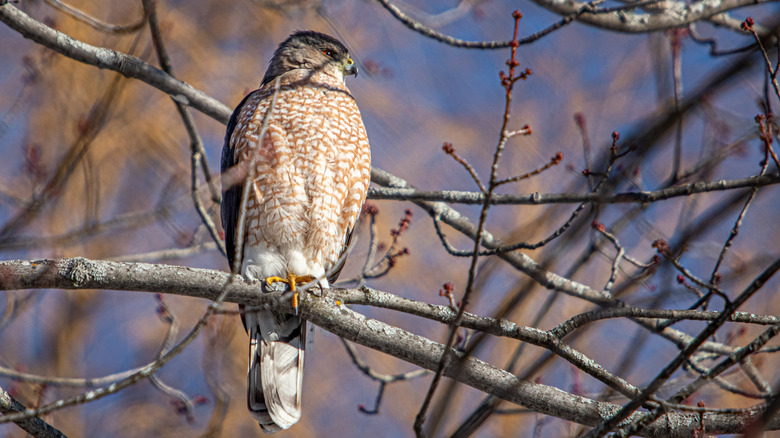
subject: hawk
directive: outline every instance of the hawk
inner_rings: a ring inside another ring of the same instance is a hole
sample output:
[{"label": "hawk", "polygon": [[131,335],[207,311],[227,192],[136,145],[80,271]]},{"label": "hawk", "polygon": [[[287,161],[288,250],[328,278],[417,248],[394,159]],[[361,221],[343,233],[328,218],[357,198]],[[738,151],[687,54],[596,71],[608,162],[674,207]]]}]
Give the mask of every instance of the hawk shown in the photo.
[{"label": "hawk", "polygon": [[[221,163],[224,194],[221,209],[228,258],[233,271],[255,281],[284,281],[295,291],[296,283],[314,282],[325,289],[335,281],[344,263],[346,248],[366,195],[370,179],[370,148],[361,115],[353,97],[345,84],[345,75],[357,75],[357,69],[345,46],[333,37],[313,31],[299,31],[288,37],[276,50],[259,88],[245,97],[232,114],[226,133]],[[248,379],[248,408],[265,432],[274,432],[291,427],[300,419],[306,324],[291,308],[289,313],[245,309],[242,318],[250,339]]]}]

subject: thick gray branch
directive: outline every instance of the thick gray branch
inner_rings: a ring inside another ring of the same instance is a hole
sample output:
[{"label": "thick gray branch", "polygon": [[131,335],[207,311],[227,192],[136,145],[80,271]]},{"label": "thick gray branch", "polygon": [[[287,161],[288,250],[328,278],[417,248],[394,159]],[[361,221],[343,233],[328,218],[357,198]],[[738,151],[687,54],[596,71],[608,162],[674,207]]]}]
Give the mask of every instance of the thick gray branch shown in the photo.
[{"label": "thick gray branch", "polygon": [[[176,266],[139,263],[121,263],[74,258],[54,260],[0,262],[0,290],[37,288],[130,290],[167,293],[212,299],[227,289],[226,301],[251,305],[267,305],[278,308],[289,305],[280,294],[258,294],[258,284],[247,283],[241,277],[232,277],[225,272]],[[336,302],[384,303],[385,308],[410,308],[412,314],[426,314],[429,318],[446,322],[453,317],[450,308],[405,300],[378,290],[326,290],[321,296],[306,294],[299,305],[302,315],[315,324],[335,334],[427,369],[436,369],[445,347],[426,338],[366,317]],[[514,375],[470,356],[461,367],[452,365],[445,368],[444,375],[485,392],[545,414],[587,425],[596,425],[619,410],[620,405],[598,402],[551,387],[521,380]],[[662,417],[642,432],[647,436],[690,436],[699,426],[700,414],[674,413]],[[545,345],[547,334],[538,330],[516,326],[505,321],[499,323],[468,314],[463,325],[483,328],[500,335],[507,335]],[[743,430],[753,416],[762,414],[761,408],[754,408],[738,414],[704,413],[706,431],[712,433],[735,433]],[[780,428],[780,417],[771,422],[770,428]]]},{"label": "thick gray branch", "polygon": [[232,277],[226,272],[169,265],[141,263],[98,261],[78,257],[76,258],[51,260],[17,260],[0,262],[0,290],[37,289],[104,289],[166,293],[214,300],[225,288],[229,291],[225,301],[250,305],[272,304],[275,300],[270,297],[257,295],[258,285],[245,282],[242,277]]}]

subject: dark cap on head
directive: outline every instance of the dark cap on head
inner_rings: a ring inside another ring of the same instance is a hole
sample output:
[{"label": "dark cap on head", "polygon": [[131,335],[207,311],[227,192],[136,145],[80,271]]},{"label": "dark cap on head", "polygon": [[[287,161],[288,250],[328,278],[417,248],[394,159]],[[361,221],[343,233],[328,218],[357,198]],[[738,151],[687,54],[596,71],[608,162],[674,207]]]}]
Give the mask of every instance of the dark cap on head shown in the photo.
[{"label": "dark cap on head", "polygon": [[276,77],[294,69],[321,70],[326,72],[334,68],[340,70],[342,75],[357,74],[357,68],[349,55],[348,49],[337,39],[328,35],[314,31],[297,31],[288,37],[276,50],[263,79],[262,86],[272,82]]}]

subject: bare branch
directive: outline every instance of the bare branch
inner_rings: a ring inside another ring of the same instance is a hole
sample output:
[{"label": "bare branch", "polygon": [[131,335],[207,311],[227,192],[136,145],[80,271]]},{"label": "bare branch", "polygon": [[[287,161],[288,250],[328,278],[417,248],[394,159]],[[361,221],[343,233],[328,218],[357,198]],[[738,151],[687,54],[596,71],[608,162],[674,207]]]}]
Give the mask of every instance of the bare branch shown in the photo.
[{"label": "bare branch", "polygon": [[597,9],[589,7],[588,3],[575,1],[561,0],[532,0],[538,5],[550,11],[560,15],[569,15],[585,9],[588,13],[582,14],[577,20],[581,22],[601,28],[618,32],[631,33],[644,33],[680,27],[699,21],[708,19],[731,10],[760,3],[769,3],[776,0],[727,0],[716,2],[697,2],[689,4],[677,1],[658,2],[645,13],[634,11],[619,10],[602,13]]},{"label": "bare branch", "polygon": [[[15,423],[33,437],[40,438],[67,438],[63,433],[39,418],[28,418],[15,421]],[[15,399],[6,391],[0,387],[0,414],[6,415],[14,413],[24,412],[28,409]]]},{"label": "bare branch", "polygon": [[[238,277],[222,272],[176,266],[107,262],[76,259],[0,262],[0,289],[41,288],[139,290],[170,293],[212,299],[221,292],[225,300],[250,305],[267,305],[280,308],[289,308],[289,298],[277,293],[257,294],[258,284],[251,284]],[[445,323],[453,322],[455,315],[448,306],[436,306],[404,299],[369,289],[351,290],[332,289],[324,298],[306,294],[301,302],[302,317],[333,333],[430,370],[437,368],[444,347],[440,344],[359,314],[337,303],[356,302],[390,308],[401,305],[407,313],[423,315]],[[455,360],[443,368],[443,374],[493,395],[547,414],[593,426],[618,410],[619,406],[597,402],[550,387],[525,381],[472,357],[465,359],[461,367],[455,365],[463,355],[452,349]],[[551,337],[538,329],[523,328],[507,322],[497,324],[495,320],[464,314],[461,325],[509,334],[549,346]],[[745,416],[758,414],[762,408],[755,408],[740,416],[713,413],[708,421],[708,430],[723,433],[742,430]],[[671,413],[642,432],[645,436],[667,436],[666,421],[681,425],[681,432],[697,427],[697,417],[681,413]],[[593,362],[585,358],[576,358],[578,354],[561,343],[555,349],[566,358],[569,354],[580,366]],[[105,390],[88,392],[90,397],[105,395]],[[780,427],[780,416],[769,427]],[[110,386],[119,388],[127,385],[121,383]],[[52,408],[44,408],[36,412],[46,412]],[[149,370],[145,367],[141,373],[147,375]]]},{"label": "bare branch", "polygon": [[358,356],[357,352],[353,345],[344,339],[339,337],[349,356],[356,368],[369,378],[379,383],[379,386],[375,400],[374,408],[369,409],[364,407],[364,405],[359,405],[359,410],[364,413],[371,415],[378,414],[380,410],[381,403],[386,385],[397,382],[410,380],[429,374],[430,370],[420,369],[404,373],[390,375],[378,373],[362,360]]},{"label": "bare branch", "polygon": [[[593,425],[592,421],[611,415],[615,412],[615,405],[570,394],[558,389],[523,380],[473,357],[463,358],[462,353],[450,350],[454,360],[449,362],[442,371],[444,375],[508,401],[527,407],[537,412],[552,415],[582,424]],[[443,353],[443,346],[427,339],[363,316],[343,306],[338,306],[333,298],[318,299],[315,307],[303,306],[302,313],[305,318],[337,335],[364,345],[370,345],[381,351],[427,369],[437,369]],[[640,432],[644,436],[671,437],[689,437],[699,426],[700,415],[671,412]],[[737,414],[726,415],[719,413],[706,414],[707,431],[711,433],[724,433],[745,426],[750,415],[757,415],[763,411],[760,406]],[[780,418],[774,417],[768,427],[777,428],[780,424]],[[641,417],[642,413],[635,413],[629,420]],[[463,359],[462,365],[456,365]]]},{"label": "bare branch", "polygon": [[[15,422],[35,417],[70,406],[86,403],[114,394],[151,376],[158,370],[183,351],[192,341],[196,339],[211,316],[215,314],[224,300],[228,293],[230,285],[235,276],[229,275],[220,288],[215,289],[219,294],[208,307],[203,315],[184,338],[163,354],[158,355],[157,359],[137,372],[118,382],[42,406],[34,409],[28,409],[22,412],[0,416],[0,423]],[[43,263],[43,267],[48,268],[42,277],[48,279],[69,277],[73,281],[72,286],[76,287],[82,281],[89,282],[95,278],[89,276],[95,272],[89,270],[85,259],[73,259],[76,263],[71,268],[70,272],[55,274],[51,272],[55,264],[49,263]],[[33,268],[39,267],[39,263],[25,263],[25,267],[33,266]],[[102,277],[100,281],[111,280]],[[0,278],[5,279],[6,277],[0,274]]]},{"label": "bare branch", "polygon": [[[177,100],[173,99],[190,139],[191,166],[191,196],[195,209],[221,253],[227,257],[224,241],[220,236],[216,226],[204,206],[199,196],[198,175],[198,169],[202,167],[205,179],[215,203],[221,202],[220,192],[215,183],[211,178],[211,172],[204,147],[191,113],[185,105]],[[172,66],[164,43],[159,25],[155,0],[143,0],[144,13],[148,16],[150,29],[154,46],[158,56],[158,60],[164,72],[173,76]]]},{"label": "bare branch", "polygon": [[[612,194],[599,192],[578,194],[572,193],[554,194],[536,193],[517,195],[494,194],[491,198],[490,203],[496,205],[533,205],[556,204],[595,203],[603,204],[624,203],[649,203],[669,199],[716,191],[724,191],[773,185],[780,183],[780,173],[769,175],[760,175],[734,180],[723,180],[708,182],[699,181],[689,184],[665,188],[653,191],[625,192]],[[368,198],[378,200],[397,200],[443,202],[451,204],[482,204],[486,201],[484,194],[478,192],[456,191],[425,191],[410,187],[373,187],[369,189]]]},{"label": "bare branch", "polygon": [[[628,33],[646,33],[662,30],[682,27],[700,21],[707,20],[735,31],[739,31],[738,21],[728,16],[725,12],[759,3],[769,3],[777,0],[731,0],[712,3],[697,2],[691,5],[676,1],[662,2],[652,1],[626,5],[621,7],[601,9],[595,6],[603,1],[580,2],[563,0],[533,0],[538,5],[564,17],[561,21],[540,32],[518,40],[518,44],[526,44],[536,41],[541,37],[570,23],[576,21],[613,31]],[[512,41],[466,41],[436,31],[420,22],[413,19],[388,0],[377,0],[391,15],[410,29],[424,36],[455,47],[471,49],[498,49],[510,47]],[[759,33],[762,37],[770,34],[766,28],[760,28]],[[646,6],[647,12],[639,12],[635,10]]]},{"label": "bare branch", "polygon": [[[678,356],[665,367],[642,391],[641,395],[627,404],[617,413],[589,432],[587,436],[594,437],[603,436],[608,432],[612,430],[634,413],[638,407],[642,405],[699,347],[706,339],[713,335],[718,328],[730,318],[732,313],[742,305],[770,279],[780,268],[780,258],[763,271],[733,302],[728,304],[718,317],[714,320],[685,348],[680,352]],[[640,430],[645,424],[654,420],[663,413],[663,409],[657,409],[654,413],[647,415],[642,414],[643,420],[636,423],[636,427],[628,428],[633,431]],[[774,326],[768,330],[770,337],[776,334],[779,326]]]},{"label": "bare branch", "polygon": [[59,10],[94,28],[105,32],[114,33],[130,33],[139,30],[146,23],[146,17],[142,16],[132,24],[124,25],[111,24],[92,16],[77,8],[60,0],[44,0],[49,4]]},{"label": "bare branch", "polygon": [[509,47],[511,41],[493,41],[487,42],[467,41],[455,38],[435,31],[409,17],[405,14],[397,7],[387,0],[377,0],[389,13],[410,29],[419,33],[425,36],[450,45],[463,48],[492,49],[496,49]]},{"label": "bare branch", "polygon": [[83,63],[115,71],[129,78],[139,79],[168,94],[177,101],[193,107],[224,124],[228,121],[231,112],[228,107],[204,93],[133,56],[105,48],[96,47],[72,38],[64,33],[55,30],[34,19],[10,4],[0,5],[0,20],[23,36],[63,55]]}]

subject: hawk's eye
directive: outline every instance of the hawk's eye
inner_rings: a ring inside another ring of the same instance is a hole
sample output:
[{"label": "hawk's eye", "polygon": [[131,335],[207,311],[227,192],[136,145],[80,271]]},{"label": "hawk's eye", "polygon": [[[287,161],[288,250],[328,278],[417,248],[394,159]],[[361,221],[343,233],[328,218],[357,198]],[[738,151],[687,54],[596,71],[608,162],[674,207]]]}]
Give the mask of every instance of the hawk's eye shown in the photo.
[{"label": "hawk's eye", "polygon": [[331,50],[327,49],[324,49],[323,48],[322,53],[329,57],[333,57],[333,52]]}]

